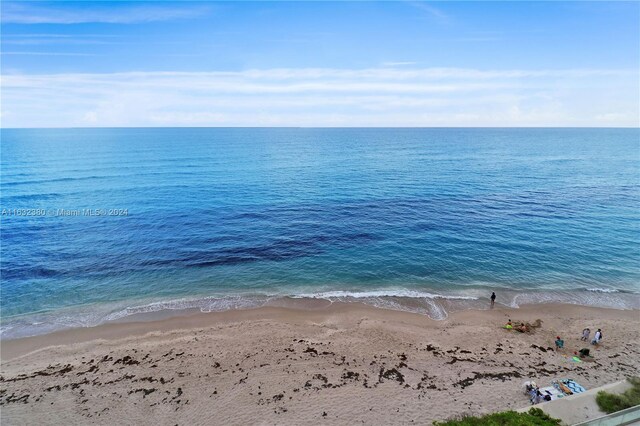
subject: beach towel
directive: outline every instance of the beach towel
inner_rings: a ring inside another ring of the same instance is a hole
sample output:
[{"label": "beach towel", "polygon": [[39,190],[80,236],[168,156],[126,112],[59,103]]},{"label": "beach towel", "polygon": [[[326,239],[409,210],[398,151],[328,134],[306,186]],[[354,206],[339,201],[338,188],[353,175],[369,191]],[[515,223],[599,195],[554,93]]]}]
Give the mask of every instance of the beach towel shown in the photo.
[{"label": "beach towel", "polygon": [[580,385],[576,382],[571,379],[567,379],[562,381],[572,393],[577,394],[575,393],[580,393],[585,392],[586,389],[582,386]]},{"label": "beach towel", "polygon": [[565,395],[569,396],[573,394],[573,393],[564,383],[560,382],[554,381],[553,385]]}]

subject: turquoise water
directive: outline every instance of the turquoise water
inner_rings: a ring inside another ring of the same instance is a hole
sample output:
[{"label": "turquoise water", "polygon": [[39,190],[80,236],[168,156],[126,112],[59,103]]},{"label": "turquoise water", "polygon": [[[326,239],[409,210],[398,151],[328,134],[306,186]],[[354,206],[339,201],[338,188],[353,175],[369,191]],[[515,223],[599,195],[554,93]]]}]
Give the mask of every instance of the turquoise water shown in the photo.
[{"label": "turquoise water", "polygon": [[203,311],[291,303],[289,297],[352,300],[444,318],[452,310],[487,306],[487,295],[496,290],[499,303],[511,306],[552,301],[640,309],[640,129],[301,129],[123,128],[113,129],[3,129],[1,150],[2,338],[41,333],[64,327],[93,325],[141,312],[196,307]]}]

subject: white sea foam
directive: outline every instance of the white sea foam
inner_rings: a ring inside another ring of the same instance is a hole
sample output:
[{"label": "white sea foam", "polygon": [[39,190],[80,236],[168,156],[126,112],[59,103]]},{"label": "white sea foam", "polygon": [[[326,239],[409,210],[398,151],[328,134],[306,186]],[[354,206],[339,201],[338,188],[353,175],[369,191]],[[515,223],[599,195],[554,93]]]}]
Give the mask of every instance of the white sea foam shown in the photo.
[{"label": "white sea foam", "polygon": [[0,336],[1,336],[7,332],[13,329],[15,327],[11,325],[0,325]]},{"label": "white sea foam", "polygon": [[616,289],[604,288],[590,288],[586,290],[591,292],[610,293],[617,293],[620,291]]},{"label": "white sea foam", "polygon": [[[434,319],[445,319],[448,315],[444,307],[437,303],[436,299],[451,300],[478,300],[477,297],[436,294],[427,292],[403,289],[392,289],[388,290],[364,291],[344,291],[340,290],[311,293],[302,293],[290,295],[281,294],[238,295],[228,296],[193,298],[186,298],[154,302],[124,308],[110,313],[104,317],[104,322],[119,320],[134,315],[157,312],[168,310],[179,310],[198,309],[202,312],[216,312],[235,309],[247,309],[262,306],[272,300],[287,297],[295,299],[322,299],[332,301],[343,301],[351,299],[355,299],[374,306],[389,309],[407,311],[425,314]],[[408,307],[396,302],[393,298],[402,298],[419,299],[425,302],[424,307]]]},{"label": "white sea foam", "polygon": [[402,297],[409,298],[432,299],[468,300],[478,300],[478,298],[469,296],[445,295],[437,294],[413,290],[401,289],[391,289],[389,290],[359,291],[345,291],[341,290],[312,293],[308,293],[298,294],[289,296],[295,298],[310,298],[333,299],[348,298],[361,299],[387,297]]},{"label": "white sea foam", "polygon": [[428,316],[432,318],[433,319],[439,320],[443,320],[447,318],[448,314],[444,307],[438,304],[433,300],[429,299],[427,299],[427,303],[429,304],[429,312]]},{"label": "white sea foam", "polygon": [[[12,318],[4,318],[0,328],[0,338],[9,339],[44,334],[63,329],[83,327],[91,327],[137,315],[157,312],[196,309],[202,312],[214,312],[238,309],[248,309],[263,306],[274,301],[280,301],[287,307],[287,298],[300,299],[321,299],[333,302],[345,302],[356,301],[380,308],[410,312],[426,315],[435,320],[445,320],[451,310],[488,308],[486,300],[477,291],[465,291],[468,295],[446,294],[402,288],[365,291],[330,290],[315,292],[302,292],[295,294],[288,294],[284,291],[276,293],[220,295],[164,300],[147,300],[132,304],[125,301],[106,304],[91,305]],[[597,288],[586,291],[532,291],[518,292],[511,290],[498,292],[498,302],[514,308],[527,304],[556,303],[566,303],[579,305],[607,307],[621,309],[640,309],[640,295],[634,293],[621,295],[617,290]]]},{"label": "white sea foam", "polygon": [[267,298],[253,298],[242,296],[226,296],[224,297],[218,297],[186,298],[154,302],[142,305],[127,307],[118,311],[110,313],[105,317],[105,321],[113,321],[134,315],[139,314],[158,312],[166,310],[178,310],[199,309],[202,313],[211,312],[216,312],[235,309],[244,309],[261,306],[266,302]]},{"label": "white sea foam", "polygon": [[640,309],[640,295],[636,294],[623,294],[617,290],[603,289],[593,290],[589,289],[588,291],[534,291],[518,293],[510,292],[511,296],[510,301],[505,304],[513,308],[518,308],[522,305],[553,303],[571,304],[585,306],[593,306],[627,310],[630,309]]},{"label": "white sea foam", "polygon": [[[266,294],[244,294],[209,296],[150,301],[129,305],[124,302],[120,302],[87,306],[12,318],[0,326],[0,338],[7,339],[44,334],[63,329],[93,327],[101,324],[125,319],[132,316],[167,311],[181,311],[196,309],[202,312],[217,312],[236,309],[248,309],[262,306],[274,300],[283,300],[287,297],[295,299],[322,299],[332,301],[343,301],[356,300],[377,307],[423,314],[437,320],[445,319],[449,314],[439,301],[475,301],[477,297],[438,294],[401,288],[369,291],[328,291],[313,293],[286,294],[286,292]],[[403,303],[401,298],[415,300],[419,304]]]},{"label": "white sea foam", "polygon": [[0,327],[0,338],[9,339],[50,333],[61,329],[93,327],[109,322],[120,320],[135,315],[166,311],[181,311],[191,309],[198,309],[202,312],[211,312],[238,309],[245,309],[262,306],[270,298],[264,297],[250,297],[237,295],[235,296],[188,298],[159,301],[153,301],[136,305],[128,306],[123,302],[99,304],[22,316],[6,319]]},{"label": "white sea foam", "polygon": [[[422,291],[398,288],[396,289],[389,289],[365,291],[348,291],[340,290],[311,293],[302,293],[291,296],[293,298],[301,298],[322,299],[332,301],[348,301],[354,299],[372,306],[387,309],[411,312],[426,315],[435,320],[443,320],[448,317],[448,313],[445,307],[442,303],[448,301],[472,301],[479,300],[479,297],[452,295],[445,295]],[[407,304],[402,302],[402,299],[412,299],[420,304],[411,303]]]},{"label": "white sea foam", "polygon": [[363,303],[378,308],[399,311],[414,313],[425,315],[434,320],[443,320],[447,318],[449,313],[433,299],[425,299],[425,305],[421,307],[414,306],[410,307],[402,304],[392,298],[372,298],[367,300]]}]

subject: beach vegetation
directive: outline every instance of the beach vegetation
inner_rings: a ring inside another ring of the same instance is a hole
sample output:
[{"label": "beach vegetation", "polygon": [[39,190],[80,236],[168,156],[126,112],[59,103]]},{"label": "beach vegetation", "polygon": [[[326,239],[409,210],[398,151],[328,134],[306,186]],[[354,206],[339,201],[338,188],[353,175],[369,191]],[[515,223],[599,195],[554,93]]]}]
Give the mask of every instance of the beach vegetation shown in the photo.
[{"label": "beach vegetation", "polygon": [[555,426],[560,425],[561,420],[550,417],[539,408],[531,408],[527,413],[520,413],[513,411],[509,411],[490,414],[481,417],[467,416],[458,419],[454,419],[442,422],[433,422],[437,426]]},{"label": "beach vegetation", "polygon": [[615,394],[604,391],[597,392],[596,400],[598,405],[601,410],[608,414],[623,410],[640,404],[640,377],[629,377],[628,380],[633,386],[622,394]]}]

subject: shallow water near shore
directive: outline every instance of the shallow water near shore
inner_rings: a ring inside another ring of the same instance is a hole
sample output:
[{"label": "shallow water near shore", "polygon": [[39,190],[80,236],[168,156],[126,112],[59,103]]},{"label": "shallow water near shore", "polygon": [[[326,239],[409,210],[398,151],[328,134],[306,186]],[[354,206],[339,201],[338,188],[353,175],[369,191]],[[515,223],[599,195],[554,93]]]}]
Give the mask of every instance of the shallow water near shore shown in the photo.
[{"label": "shallow water near shore", "polygon": [[198,309],[204,312],[264,306],[314,305],[317,301],[357,301],[385,308],[412,311],[441,320],[455,310],[487,308],[490,291],[497,291],[500,305],[516,307],[522,304],[556,302],[640,310],[640,130],[634,129],[179,129],[2,129],[1,229],[2,247],[2,339],[50,332],[62,328],[91,326],[145,312]]}]

